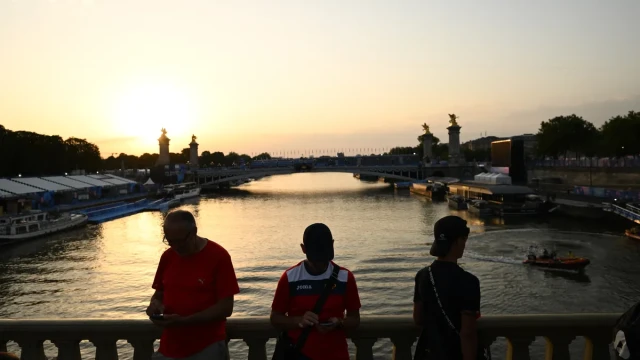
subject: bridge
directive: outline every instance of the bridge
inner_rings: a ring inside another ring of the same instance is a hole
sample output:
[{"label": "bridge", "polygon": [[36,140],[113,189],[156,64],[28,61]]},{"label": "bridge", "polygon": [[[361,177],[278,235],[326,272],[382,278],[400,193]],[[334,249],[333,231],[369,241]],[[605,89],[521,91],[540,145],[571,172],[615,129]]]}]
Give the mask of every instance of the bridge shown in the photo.
[{"label": "bridge", "polygon": [[281,175],[302,172],[319,173],[326,172],[358,174],[362,176],[380,178],[393,181],[408,181],[424,179],[431,176],[442,177],[454,177],[464,179],[471,179],[476,172],[472,165],[449,166],[445,164],[429,164],[425,166],[414,156],[388,155],[386,156],[347,157],[326,157],[315,159],[278,159],[263,161],[255,161],[248,165],[229,169],[223,168],[204,168],[193,172],[194,181],[204,188],[252,178],[258,178],[266,176]]}]

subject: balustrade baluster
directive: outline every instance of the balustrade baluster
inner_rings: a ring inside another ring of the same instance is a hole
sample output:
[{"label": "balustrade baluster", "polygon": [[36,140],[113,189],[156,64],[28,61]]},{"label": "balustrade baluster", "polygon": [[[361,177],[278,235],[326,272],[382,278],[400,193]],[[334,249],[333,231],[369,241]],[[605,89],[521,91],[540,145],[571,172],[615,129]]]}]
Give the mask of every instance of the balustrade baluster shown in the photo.
[{"label": "balustrade baluster", "polygon": [[243,341],[247,344],[249,349],[248,354],[248,360],[267,360],[266,346],[266,342],[268,341],[268,338],[244,338]]},{"label": "balustrade baluster", "polygon": [[570,360],[569,346],[576,336],[563,336],[551,336],[545,337],[546,343],[546,349],[545,360]]},{"label": "balustrade baluster", "polygon": [[508,337],[507,357],[505,358],[508,360],[530,360],[530,356],[529,347],[531,343],[536,339],[532,336],[515,336],[513,337]]},{"label": "balustrade baluster", "polygon": [[411,348],[416,339],[413,335],[406,335],[408,336],[390,338],[394,345],[393,351],[393,355],[392,360],[412,360]]},{"label": "balustrade baluster", "polygon": [[95,340],[91,340],[96,349],[96,360],[118,360],[118,356],[116,343],[117,339],[97,339]]},{"label": "balustrade baluster", "polygon": [[80,340],[54,340],[52,341],[58,349],[58,353],[57,360],[81,360],[81,357],[79,344]]},{"label": "balustrade baluster", "polygon": [[44,353],[43,344],[43,340],[28,338],[30,339],[24,339],[16,340],[21,349],[21,360],[46,360]]},{"label": "balustrade baluster", "polygon": [[496,341],[497,337],[495,336],[485,335],[484,333],[480,332],[478,336],[478,340],[480,344],[484,346],[486,348],[490,348],[491,345]]},{"label": "balustrade baluster", "polygon": [[373,347],[378,338],[357,338],[352,340],[356,347],[356,360],[373,360]]},{"label": "balustrade baluster", "polygon": [[155,338],[137,338],[128,340],[127,341],[133,346],[134,350],[134,355],[133,360],[149,360],[153,354],[154,350],[153,345]]},{"label": "balustrade baluster", "polygon": [[610,360],[610,350],[609,346],[612,341],[610,336],[589,336],[584,340],[586,340],[584,356],[584,360]]}]

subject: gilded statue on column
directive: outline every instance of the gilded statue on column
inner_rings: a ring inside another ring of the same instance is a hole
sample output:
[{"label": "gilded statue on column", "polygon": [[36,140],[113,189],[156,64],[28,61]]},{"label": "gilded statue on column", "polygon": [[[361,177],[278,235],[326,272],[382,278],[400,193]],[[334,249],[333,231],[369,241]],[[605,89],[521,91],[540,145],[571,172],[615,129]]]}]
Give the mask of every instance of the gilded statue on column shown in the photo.
[{"label": "gilded statue on column", "polygon": [[450,118],[449,122],[450,124],[450,126],[459,126],[456,120],[460,118],[456,115],[454,114],[448,114]]},{"label": "gilded statue on column", "polygon": [[426,134],[424,135],[431,134],[429,125],[428,125],[425,123],[423,123],[422,127],[425,133]]}]

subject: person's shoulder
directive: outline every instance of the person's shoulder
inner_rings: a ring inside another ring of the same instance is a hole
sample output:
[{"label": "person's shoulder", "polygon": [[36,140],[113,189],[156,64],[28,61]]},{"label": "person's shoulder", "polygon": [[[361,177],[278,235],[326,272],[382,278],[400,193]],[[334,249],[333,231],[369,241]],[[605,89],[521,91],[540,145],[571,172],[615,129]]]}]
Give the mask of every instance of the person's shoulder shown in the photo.
[{"label": "person's shoulder", "polygon": [[296,264],[288,268],[283,272],[283,276],[291,275],[292,274],[296,273],[296,274],[302,271],[303,263],[303,261],[301,261]]},{"label": "person's shoulder", "polygon": [[206,252],[213,256],[222,257],[230,257],[230,255],[228,251],[221,245],[211,240],[207,239],[205,239],[207,242],[204,249]]},{"label": "person's shoulder", "polygon": [[162,254],[161,257],[161,261],[169,261],[179,255],[171,248],[167,248]]},{"label": "person's shoulder", "polygon": [[461,273],[461,277],[464,282],[471,286],[478,287],[479,287],[480,281],[479,283],[479,278],[474,275],[466,270],[462,269]]},{"label": "person's shoulder", "polygon": [[428,272],[429,266],[425,266],[416,273],[416,277],[420,277],[424,274]]},{"label": "person's shoulder", "polygon": [[338,274],[338,281],[342,282],[355,281],[355,276],[352,271],[351,271],[347,268],[333,262],[332,263],[333,266],[338,266],[339,269]]},{"label": "person's shoulder", "polygon": [[352,272],[347,268],[343,266],[341,266],[332,261],[332,266],[338,266],[339,270],[340,271],[344,271],[344,272],[352,274]]}]

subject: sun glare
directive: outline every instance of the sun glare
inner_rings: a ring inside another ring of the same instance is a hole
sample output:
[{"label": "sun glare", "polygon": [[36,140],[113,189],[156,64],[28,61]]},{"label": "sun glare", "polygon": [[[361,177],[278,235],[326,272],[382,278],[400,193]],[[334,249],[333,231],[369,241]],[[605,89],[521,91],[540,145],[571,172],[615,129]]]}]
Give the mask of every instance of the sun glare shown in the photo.
[{"label": "sun glare", "polygon": [[165,85],[146,85],[129,88],[123,92],[116,103],[114,117],[117,132],[124,136],[135,136],[142,142],[141,146],[157,145],[157,139],[160,135],[160,128],[166,128],[169,132],[168,136],[173,139],[177,136],[183,137],[193,131],[193,107],[187,94],[176,87]]}]

